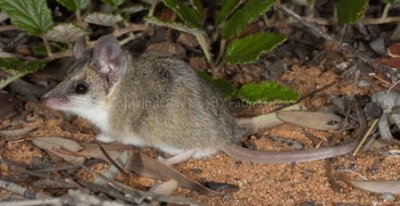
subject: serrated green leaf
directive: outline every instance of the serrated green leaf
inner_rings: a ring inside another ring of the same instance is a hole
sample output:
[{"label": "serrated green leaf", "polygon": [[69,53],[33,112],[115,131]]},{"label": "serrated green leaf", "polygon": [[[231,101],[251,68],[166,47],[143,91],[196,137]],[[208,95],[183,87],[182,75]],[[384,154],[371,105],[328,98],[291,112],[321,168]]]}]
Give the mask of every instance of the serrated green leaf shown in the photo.
[{"label": "serrated green leaf", "polygon": [[368,0],[350,0],[352,1],[344,0],[339,0],[337,7],[338,22],[342,25],[355,23],[361,19],[363,17],[366,10],[368,6]]},{"label": "serrated green leaf", "polygon": [[80,10],[86,9],[89,5],[90,4],[90,0],[56,0],[57,2],[66,8],[71,11]]},{"label": "serrated green leaf", "polygon": [[238,9],[225,23],[221,31],[223,38],[227,39],[231,38],[242,31],[247,25],[259,18],[260,14],[261,15],[269,9],[275,2],[275,0],[249,0],[243,7]]},{"label": "serrated green leaf", "polygon": [[201,24],[200,22],[201,18],[199,14],[196,11],[185,4],[177,0],[164,0],[164,4],[169,8],[173,10],[180,18],[186,25],[190,27],[201,28]]},{"label": "serrated green leaf", "polygon": [[33,73],[42,68],[45,64],[45,63],[37,61],[21,61],[15,58],[0,58],[0,70],[7,72],[14,71],[22,73]]},{"label": "serrated green leaf", "polygon": [[123,3],[124,3],[125,0],[103,0],[103,2],[110,4],[112,6],[117,7]]},{"label": "serrated green leaf", "polygon": [[117,15],[103,13],[95,12],[96,13],[91,13],[85,17],[84,21],[90,23],[105,26],[112,26],[119,22],[123,20],[122,16],[118,14],[115,14]]},{"label": "serrated green leaf", "polygon": [[11,23],[22,29],[26,31],[31,35],[40,35],[46,32],[52,27],[53,23],[50,10],[47,5],[46,0],[0,0],[0,9],[4,11],[11,19]]},{"label": "serrated green leaf", "polygon": [[297,92],[291,89],[286,86],[280,85],[277,83],[269,81],[258,83],[252,83],[244,85],[238,90],[237,96],[243,101],[247,103],[252,104],[263,103],[271,101],[288,102],[293,102],[298,100],[300,96]]},{"label": "serrated green leaf", "polygon": [[45,34],[48,40],[60,42],[69,43],[75,42],[78,38],[86,34],[85,33],[81,28],[80,28],[70,23],[62,23],[64,24],[59,24],[54,27]]},{"label": "serrated green leaf", "polygon": [[225,100],[229,100],[230,99],[236,94],[237,90],[231,82],[227,80],[214,80],[207,72],[203,71],[199,73],[200,77],[201,77],[205,80],[212,86],[221,92]]},{"label": "serrated green leaf", "polygon": [[240,64],[251,63],[257,61],[260,55],[264,53],[269,52],[277,46],[283,43],[288,37],[284,34],[277,34],[260,32],[256,34],[247,36],[236,40],[229,44],[227,48],[226,53],[224,57],[224,62],[228,64]]},{"label": "serrated green leaf", "polygon": [[148,10],[148,7],[141,4],[135,4],[137,5],[133,5],[122,9],[122,12],[128,14],[133,14],[146,10]]},{"label": "serrated green leaf", "polygon": [[223,5],[222,9],[217,13],[216,18],[216,23],[219,24],[221,22],[234,12],[234,9],[238,7],[240,4],[241,0],[227,0]]},{"label": "serrated green leaf", "polygon": [[24,62],[14,58],[0,58],[0,70],[4,71],[7,75],[5,79],[0,79],[0,90],[7,86],[8,84],[17,79],[29,73],[33,73],[42,68],[45,66],[45,63],[36,61],[24,61]]}]

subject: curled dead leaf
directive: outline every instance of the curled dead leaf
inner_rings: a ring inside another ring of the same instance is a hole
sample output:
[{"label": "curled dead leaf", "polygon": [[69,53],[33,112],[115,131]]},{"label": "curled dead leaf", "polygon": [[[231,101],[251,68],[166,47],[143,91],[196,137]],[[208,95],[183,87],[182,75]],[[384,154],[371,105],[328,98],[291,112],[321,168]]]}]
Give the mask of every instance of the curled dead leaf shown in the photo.
[{"label": "curled dead leaf", "polygon": [[342,118],[334,114],[325,112],[321,112],[299,111],[280,111],[276,113],[277,118],[284,122],[292,124],[303,127],[309,128],[326,131],[329,130],[336,130],[342,128]]},{"label": "curled dead leaf", "polygon": [[[277,118],[276,113],[267,113],[269,114],[257,115],[259,116],[249,117],[238,118],[237,117],[236,122],[240,127],[244,128],[249,131],[256,132],[262,129],[266,129],[274,127],[284,123],[284,122]],[[301,105],[297,104],[283,109],[282,111],[296,110],[300,110],[300,106]]]},{"label": "curled dead leaf", "polygon": [[163,195],[168,196],[172,194],[177,188],[178,186],[178,182],[176,180],[172,179],[169,180],[164,182],[163,182],[158,185],[154,188],[152,192],[155,194],[159,195]]},{"label": "curled dead leaf", "polygon": [[394,43],[396,44],[393,44],[387,48],[388,55],[392,57],[400,58],[400,44],[398,43]]},{"label": "curled dead leaf", "polygon": [[383,193],[400,194],[400,181],[394,180],[393,181],[389,180],[377,181],[363,181],[347,180],[343,180],[354,187],[367,191],[375,193]]}]

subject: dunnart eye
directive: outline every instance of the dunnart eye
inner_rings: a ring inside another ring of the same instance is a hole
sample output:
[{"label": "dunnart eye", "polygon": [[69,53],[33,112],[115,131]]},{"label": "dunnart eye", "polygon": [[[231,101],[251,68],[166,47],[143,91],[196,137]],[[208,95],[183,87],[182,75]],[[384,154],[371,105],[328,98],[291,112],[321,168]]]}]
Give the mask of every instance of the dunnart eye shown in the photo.
[{"label": "dunnart eye", "polygon": [[86,83],[82,82],[80,83],[78,83],[75,87],[75,92],[78,94],[85,94],[88,90],[88,85]]}]

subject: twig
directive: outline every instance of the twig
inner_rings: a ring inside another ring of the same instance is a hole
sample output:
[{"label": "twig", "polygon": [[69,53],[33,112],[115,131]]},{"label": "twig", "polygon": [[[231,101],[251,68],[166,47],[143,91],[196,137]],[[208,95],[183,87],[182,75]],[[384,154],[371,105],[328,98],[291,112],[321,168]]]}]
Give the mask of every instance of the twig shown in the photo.
[{"label": "twig", "polygon": [[5,26],[0,26],[0,32],[3,32],[13,30],[19,30],[19,28],[13,25],[3,25]]},{"label": "twig", "polygon": [[48,56],[48,57],[52,57],[53,55],[53,54],[50,47],[49,43],[46,36],[44,35],[41,36],[46,52]]},{"label": "twig", "polygon": [[129,176],[127,172],[117,163],[113,160],[105,150],[99,142],[98,145],[98,146],[103,154],[113,166],[114,166],[123,174],[127,176]]},{"label": "twig", "polygon": [[[361,143],[361,142],[363,138],[367,133],[368,126],[366,117],[360,105],[358,100],[356,98],[354,102],[355,109],[358,119],[360,126],[360,130],[358,134],[357,135],[357,139],[359,139],[360,140],[358,145],[356,148],[363,143]],[[357,149],[354,150],[353,155],[355,154]]]},{"label": "twig", "polygon": [[33,171],[27,170],[21,167],[16,165],[11,161],[7,161],[7,163],[9,167],[11,170],[15,170],[19,172],[33,176],[42,178],[46,179],[50,179],[60,183],[63,184],[67,184],[72,186],[73,187],[81,187],[74,181],[67,181],[62,178],[48,175],[46,174]]},{"label": "twig", "polygon": [[296,103],[298,103],[311,96],[312,96],[317,93],[322,91],[323,90],[324,90],[334,85],[339,81],[336,80],[323,86],[322,87],[309,92],[309,93],[306,94],[302,96],[299,99]]},{"label": "twig", "polygon": [[36,200],[13,201],[0,203],[0,206],[22,206],[45,205],[89,205],[110,206],[124,206],[127,204],[116,202],[118,201],[113,201],[103,200],[93,195],[90,195],[78,190],[69,190],[68,194],[61,197]]},{"label": "twig", "polygon": [[363,137],[360,141],[356,148],[353,152],[353,156],[356,156],[359,151],[366,140],[367,138],[375,127],[379,119],[375,119],[373,123],[367,131]]},{"label": "twig", "polygon": [[129,24],[125,27],[114,31],[113,34],[116,37],[118,37],[131,32],[138,31],[143,31],[148,29],[145,25],[141,24],[137,24],[131,23]]},{"label": "twig", "polygon": [[[21,186],[12,182],[5,181],[0,179],[0,187],[5,189],[11,192],[21,195],[26,198],[29,199],[45,198],[50,196],[43,193],[36,192],[32,190]],[[3,203],[0,203],[0,205],[3,205]],[[7,205],[9,205],[8,203]]]},{"label": "twig", "polygon": [[[324,32],[319,28],[315,25],[305,20],[297,14],[291,10],[284,6],[282,6],[278,7],[286,13],[286,14],[300,22],[303,25],[314,33],[327,40],[334,42],[336,45],[344,50],[349,52],[356,56],[364,62],[376,69],[378,69],[381,67],[385,67],[385,66],[374,61],[370,58],[369,57],[350,46],[349,44],[341,42],[337,39]],[[400,22],[400,18],[399,16],[399,20]]]}]

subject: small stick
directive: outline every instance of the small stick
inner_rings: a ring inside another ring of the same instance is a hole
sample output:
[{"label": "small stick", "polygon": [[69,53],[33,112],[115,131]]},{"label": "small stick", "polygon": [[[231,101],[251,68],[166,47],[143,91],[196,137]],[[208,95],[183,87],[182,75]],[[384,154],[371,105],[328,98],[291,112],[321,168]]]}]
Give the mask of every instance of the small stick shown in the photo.
[{"label": "small stick", "polygon": [[129,176],[127,172],[117,163],[112,159],[102,146],[98,141],[98,146],[104,155],[110,162],[113,165],[123,174],[127,176]]},{"label": "small stick", "polygon": [[378,119],[375,119],[373,123],[369,129],[367,131],[363,137],[360,141],[353,153],[353,156],[356,156],[359,151],[361,148],[361,147],[367,139],[367,138],[375,127],[378,121]]},{"label": "small stick", "polygon": [[6,181],[0,179],[0,187],[5,189],[11,192],[21,195],[26,198],[29,199],[33,199],[44,198],[49,197],[49,196],[43,193],[38,193],[32,190],[21,186],[15,183]]}]

